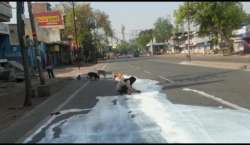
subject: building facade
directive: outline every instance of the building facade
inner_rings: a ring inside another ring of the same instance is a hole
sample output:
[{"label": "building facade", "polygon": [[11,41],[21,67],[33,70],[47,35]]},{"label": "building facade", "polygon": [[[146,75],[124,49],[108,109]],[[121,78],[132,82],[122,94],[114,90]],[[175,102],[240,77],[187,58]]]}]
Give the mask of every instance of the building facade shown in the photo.
[{"label": "building facade", "polygon": [[10,48],[9,31],[9,26],[3,22],[9,22],[12,16],[12,12],[11,7],[9,3],[10,2],[0,2],[0,45],[1,43],[0,48],[0,59],[2,58],[6,58],[6,50],[7,52]]}]

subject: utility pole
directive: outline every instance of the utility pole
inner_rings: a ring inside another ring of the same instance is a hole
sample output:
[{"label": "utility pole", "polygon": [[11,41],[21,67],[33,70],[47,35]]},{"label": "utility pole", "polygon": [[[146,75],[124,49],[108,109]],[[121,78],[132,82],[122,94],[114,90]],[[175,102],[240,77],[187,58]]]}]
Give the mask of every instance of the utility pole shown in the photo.
[{"label": "utility pole", "polygon": [[19,42],[21,47],[22,61],[24,69],[25,85],[25,97],[24,106],[30,106],[32,105],[31,96],[31,88],[30,71],[28,66],[27,57],[28,59],[28,54],[27,49],[25,45],[25,39],[24,22],[24,2],[22,1],[17,1],[17,7],[16,5],[17,11],[16,9],[17,24],[18,34]]},{"label": "utility pole", "polygon": [[80,60],[81,56],[80,58],[81,54],[81,51],[79,47],[78,46],[77,36],[77,32],[76,19],[77,19],[75,15],[75,8],[74,1],[72,1],[73,11],[73,16],[74,28],[74,32],[75,38],[76,48],[78,51],[78,67],[80,71]]},{"label": "utility pole", "polygon": [[191,61],[190,46],[190,11],[189,2],[187,2],[188,8],[188,61]]},{"label": "utility pole", "polygon": [[125,27],[126,26],[122,25],[121,30],[122,36],[122,40],[125,41]]},{"label": "utility pole", "polygon": [[94,51],[96,51],[94,53],[95,57],[94,57],[95,59],[95,63],[97,63],[97,23],[95,19],[94,22],[94,42],[95,46],[94,49],[95,47]]},{"label": "utility pole", "polygon": [[41,65],[41,60],[40,53],[38,48],[38,44],[36,30],[35,26],[34,19],[32,11],[32,8],[31,1],[28,1],[27,4],[28,4],[28,8],[30,20],[32,32],[33,42],[34,40],[35,52],[36,60],[37,68],[39,73],[40,83],[41,85],[45,84],[45,78],[43,74],[43,71]]}]

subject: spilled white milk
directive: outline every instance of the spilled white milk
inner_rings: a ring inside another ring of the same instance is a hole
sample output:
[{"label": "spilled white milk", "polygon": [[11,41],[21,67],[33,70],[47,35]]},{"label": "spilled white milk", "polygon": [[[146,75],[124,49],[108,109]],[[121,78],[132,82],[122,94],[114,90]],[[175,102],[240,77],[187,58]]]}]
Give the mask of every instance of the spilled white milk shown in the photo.
[{"label": "spilled white milk", "polygon": [[[164,142],[173,143],[215,143],[250,142],[250,114],[246,112],[222,108],[204,107],[199,106],[177,105],[170,102],[165,94],[161,92],[161,86],[159,86],[157,81],[142,79],[137,79],[134,85],[135,89],[141,90],[141,92],[143,93],[125,96],[115,96],[97,97],[99,102],[86,114],[79,114],[63,120],[49,126],[46,131],[44,137],[38,142],[43,143],[140,143],[160,143]],[[64,110],[61,115],[66,114],[68,110]],[[78,112],[81,110],[77,109],[74,111]]]}]

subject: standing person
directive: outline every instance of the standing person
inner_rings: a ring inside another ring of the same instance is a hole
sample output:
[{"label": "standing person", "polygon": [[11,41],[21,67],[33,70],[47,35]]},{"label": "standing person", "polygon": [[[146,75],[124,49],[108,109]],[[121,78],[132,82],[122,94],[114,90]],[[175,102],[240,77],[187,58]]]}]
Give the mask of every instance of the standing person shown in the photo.
[{"label": "standing person", "polygon": [[121,94],[127,94],[131,95],[134,89],[132,87],[133,84],[136,80],[136,78],[132,76],[126,79],[121,79],[118,83],[116,87],[117,87],[117,91]]},{"label": "standing person", "polygon": [[244,49],[244,53],[248,53],[250,49],[250,37],[245,37],[243,40]]},{"label": "standing person", "polygon": [[48,73],[49,78],[52,79],[50,78],[55,78],[53,70],[53,66],[52,63],[48,63],[46,69]]}]

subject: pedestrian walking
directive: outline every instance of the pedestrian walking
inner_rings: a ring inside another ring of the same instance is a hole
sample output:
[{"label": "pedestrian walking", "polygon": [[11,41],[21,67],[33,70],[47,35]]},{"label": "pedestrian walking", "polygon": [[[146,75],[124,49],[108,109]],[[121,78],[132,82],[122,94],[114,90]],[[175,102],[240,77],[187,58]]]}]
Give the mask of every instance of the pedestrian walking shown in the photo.
[{"label": "pedestrian walking", "polygon": [[55,76],[53,70],[53,65],[50,63],[49,63],[46,68],[46,69],[48,73],[49,79],[54,78],[55,78]]}]

